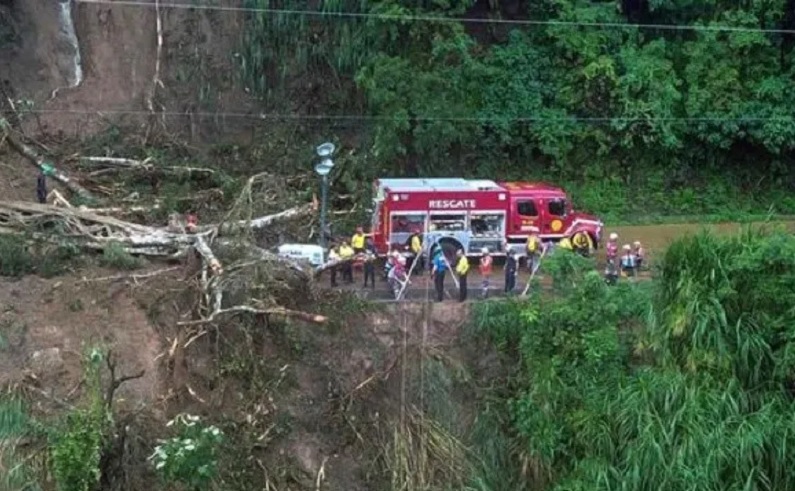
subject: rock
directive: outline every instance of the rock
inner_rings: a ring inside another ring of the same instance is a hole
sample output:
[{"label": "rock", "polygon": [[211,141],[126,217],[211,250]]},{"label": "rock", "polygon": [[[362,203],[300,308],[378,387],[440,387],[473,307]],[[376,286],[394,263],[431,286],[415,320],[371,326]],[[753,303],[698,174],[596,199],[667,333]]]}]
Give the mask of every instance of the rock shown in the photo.
[{"label": "rock", "polygon": [[30,368],[37,373],[42,373],[46,372],[50,373],[60,371],[64,365],[64,361],[61,355],[61,350],[55,347],[37,351],[32,354],[30,358]]}]

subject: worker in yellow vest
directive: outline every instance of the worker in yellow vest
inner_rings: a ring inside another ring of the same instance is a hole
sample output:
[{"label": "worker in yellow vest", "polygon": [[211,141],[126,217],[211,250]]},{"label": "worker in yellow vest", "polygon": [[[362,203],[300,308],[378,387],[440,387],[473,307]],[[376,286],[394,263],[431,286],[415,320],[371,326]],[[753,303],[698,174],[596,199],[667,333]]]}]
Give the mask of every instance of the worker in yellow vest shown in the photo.
[{"label": "worker in yellow vest", "polygon": [[537,228],[529,234],[526,245],[527,263],[528,268],[532,273],[540,257],[541,251],[543,246],[540,239],[537,234]]},{"label": "worker in yellow vest", "polygon": [[[332,245],[328,251],[328,262],[334,263],[340,260],[340,257],[336,245]],[[331,287],[337,287],[337,281],[336,281],[339,265],[335,264],[329,268],[330,272],[330,283]]]},{"label": "worker in yellow vest", "polygon": [[355,253],[353,248],[349,245],[347,241],[342,241],[339,247],[338,252],[341,261],[345,261],[341,266],[343,281],[347,283],[353,283],[352,262]]},{"label": "worker in yellow vest", "polygon": [[423,253],[423,246],[421,234],[419,232],[415,232],[411,235],[410,242],[410,248],[414,256],[413,261],[417,261],[415,268],[421,273],[425,270],[425,259]]},{"label": "worker in yellow vest", "polygon": [[366,238],[369,234],[365,234],[362,227],[357,227],[355,234],[351,237],[351,245],[353,249],[354,254],[364,254],[365,250],[365,244]]},{"label": "worker in yellow vest", "polygon": [[585,257],[589,257],[594,247],[593,242],[589,234],[583,231],[578,231],[580,232],[575,233],[572,239],[572,244],[575,252]]},{"label": "worker in yellow vest", "polygon": [[461,248],[457,252],[458,259],[456,264],[455,271],[459,278],[459,301],[464,302],[467,297],[467,277],[469,269],[469,261]]}]

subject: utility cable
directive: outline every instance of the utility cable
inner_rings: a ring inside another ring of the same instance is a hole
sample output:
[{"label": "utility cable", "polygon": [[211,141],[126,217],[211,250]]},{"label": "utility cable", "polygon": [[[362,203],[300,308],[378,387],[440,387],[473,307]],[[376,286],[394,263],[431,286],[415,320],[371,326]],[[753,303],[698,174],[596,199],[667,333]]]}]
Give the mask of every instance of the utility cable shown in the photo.
[{"label": "utility cable", "polygon": [[[661,24],[645,24],[610,22],[545,20],[517,19],[503,19],[447,17],[428,15],[404,15],[358,12],[324,11],[229,6],[180,3],[161,4],[160,8],[237,12],[266,13],[282,15],[311,16],[331,18],[377,19],[404,22],[467,23],[570,27],[590,27],[614,29],[644,29],[678,31],[726,32],[748,33],[795,34],[795,29],[775,29],[733,26]],[[154,3],[138,0],[76,0],[77,3],[154,8]]]},{"label": "utility cable", "polygon": [[[233,118],[263,120],[338,121],[365,122],[369,121],[400,122],[408,120],[419,122],[503,123],[510,122],[520,123],[559,122],[575,122],[596,123],[667,122],[710,123],[733,122],[739,123],[756,122],[794,122],[795,114],[783,116],[761,117],[744,116],[738,117],[591,117],[565,116],[558,117],[540,116],[518,116],[502,117],[498,116],[448,117],[420,116],[404,118],[388,116],[345,114],[336,115],[332,114],[263,113],[247,112],[214,112],[164,111],[154,113],[158,116],[174,117],[178,116],[208,118]],[[109,115],[147,116],[154,114],[145,110],[61,109],[30,109],[21,112],[36,114],[64,114],[104,116]]]}]

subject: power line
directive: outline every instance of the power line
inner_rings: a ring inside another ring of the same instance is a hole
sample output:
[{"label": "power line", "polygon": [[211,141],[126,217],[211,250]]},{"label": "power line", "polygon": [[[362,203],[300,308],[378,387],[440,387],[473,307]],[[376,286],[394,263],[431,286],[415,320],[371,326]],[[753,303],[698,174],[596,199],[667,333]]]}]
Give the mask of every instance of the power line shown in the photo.
[{"label": "power line", "polygon": [[[795,122],[795,115],[772,117],[606,117],[588,117],[566,116],[557,117],[539,116],[501,117],[497,116],[487,117],[444,117],[422,116],[403,118],[388,116],[340,114],[309,114],[230,112],[213,112],[165,111],[153,113],[157,116],[175,117],[226,118],[261,120],[333,121],[361,122],[374,121],[403,121],[410,120],[420,122],[500,123],[511,122],[519,123],[560,122],[608,123],[619,122],[671,122],[706,123],[735,122],[739,123],[750,122]],[[154,114],[145,110],[57,109],[31,109],[23,112],[38,114],[59,114],[92,115],[148,116]]]},{"label": "power line", "polygon": [[[475,18],[445,17],[426,15],[403,15],[357,12],[343,12],[243,7],[208,5],[199,5],[183,3],[164,4],[160,3],[158,8],[185,9],[236,12],[248,12],[340,18],[377,19],[384,20],[421,22],[491,24],[540,26],[589,27],[623,29],[646,29],[678,31],[728,32],[747,33],[795,34],[795,29],[772,29],[730,26],[712,26],[661,24],[639,24],[611,22],[562,21],[554,20],[534,20],[526,19],[522,20]],[[138,0],[76,0],[77,3],[156,8],[155,3]]]}]

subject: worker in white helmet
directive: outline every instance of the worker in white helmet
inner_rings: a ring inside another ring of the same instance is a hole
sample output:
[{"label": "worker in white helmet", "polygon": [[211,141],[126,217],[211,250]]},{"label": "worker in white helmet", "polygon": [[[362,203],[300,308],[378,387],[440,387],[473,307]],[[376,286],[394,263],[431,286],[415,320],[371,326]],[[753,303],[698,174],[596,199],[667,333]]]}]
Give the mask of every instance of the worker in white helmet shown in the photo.
[{"label": "worker in white helmet", "polygon": [[622,274],[625,276],[635,276],[636,263],[634,253],[633,255],[631,245],[627,244],[623,246],[623,253],[621,257],[621,262]]},{"label": "worker in white helmet", "polygon": [[609,237],[608,241],[606,245],[606,252],[608,264],[609,263],[615,264],[618,251],[617,239],[619,238],[617,233],[611,233]]},{"label": "worker in white helmet", "polygon": [[645,253],[640,241],[634,241],[633,253],[635,257],[636,268],[639,272],[641,268],[644,261]]}]

